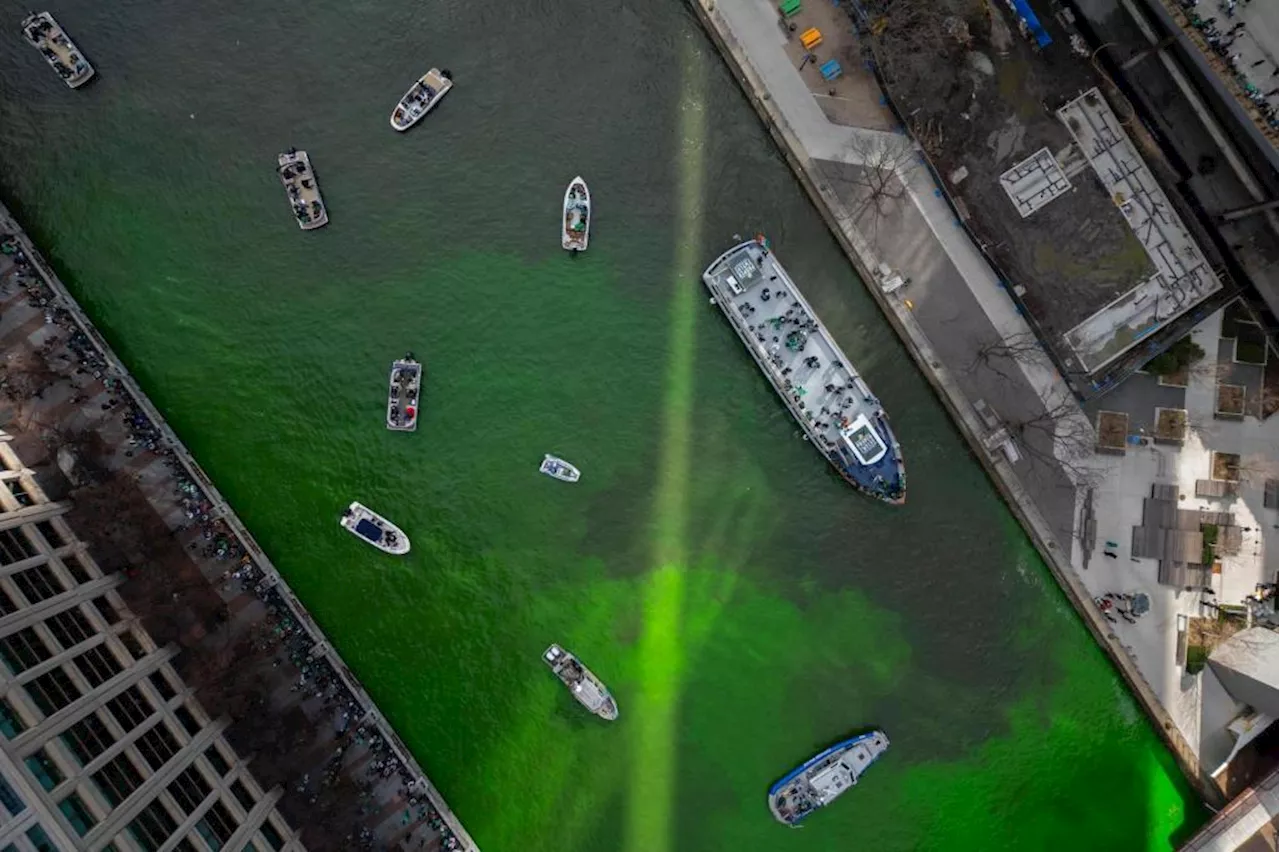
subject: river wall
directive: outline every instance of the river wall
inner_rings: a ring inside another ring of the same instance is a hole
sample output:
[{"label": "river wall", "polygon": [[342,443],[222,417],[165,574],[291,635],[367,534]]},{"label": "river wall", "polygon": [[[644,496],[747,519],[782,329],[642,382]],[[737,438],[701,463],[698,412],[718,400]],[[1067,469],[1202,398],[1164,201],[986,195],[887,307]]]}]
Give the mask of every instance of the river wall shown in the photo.
[{"label": "river wall", "polygon": [[841,204],[780,112],[730,28],[716,12],[716,0],[688,0],[691,7],[810,198],[876,302],[939,397],[971,449],[1051,571],[1060,588],[1117,669],[1173,755],[1184,775],[1205,801],[1220,807],[1225,799],[1138,668],[1125,651],[1071,565],[1071,554],[1060,547],[1049,524],[1008,461],[988,452],[981,439],[985,431],[970,400],[945,365],[935,355],[934,348],[909,309],[901,300],[892,298],[876,285],[878,260],[869,243],[848,218],[836,214]]},{"label": "river wall", "polygon": [[374,726],[390,746],[393,754],[413,775],[415,792],[426,797],[460,843],[463,852],[478,852],[478,847],[356,677],[337,653],[315,621],[213,483],[136,382],[6,207],[0,203],[0,232],[13,234],[34,269],[83,333],[88,336],[107,364],[106,372],[158,428],[164,441],[190,477],[198,484],[213,507],[210,517],[222,519],[264,577],[264,587],[275,589],[291,611],[290,615],[315,644],[311,659],[327,661],[344,686],[360,705],[365,714],[352,722]]}]

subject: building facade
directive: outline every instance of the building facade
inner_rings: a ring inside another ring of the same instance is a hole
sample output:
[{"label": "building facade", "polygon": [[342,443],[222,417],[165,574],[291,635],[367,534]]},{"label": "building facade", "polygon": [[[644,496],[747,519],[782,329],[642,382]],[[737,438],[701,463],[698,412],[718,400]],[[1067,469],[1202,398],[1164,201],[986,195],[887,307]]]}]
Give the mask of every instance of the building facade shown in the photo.
[{"label": "building facade", "polygon": [[59,849],[92,852],[301,852],[304,847],[275,808],[281,790],[263,791],[222,735],[229,721],[209,718],[170,664],[176,648],[158,648],[115,591],[122,577],[105,576],[62,517],[70,505],[49,501],[0,431],[0,685],[0,852],[52,852]]}]

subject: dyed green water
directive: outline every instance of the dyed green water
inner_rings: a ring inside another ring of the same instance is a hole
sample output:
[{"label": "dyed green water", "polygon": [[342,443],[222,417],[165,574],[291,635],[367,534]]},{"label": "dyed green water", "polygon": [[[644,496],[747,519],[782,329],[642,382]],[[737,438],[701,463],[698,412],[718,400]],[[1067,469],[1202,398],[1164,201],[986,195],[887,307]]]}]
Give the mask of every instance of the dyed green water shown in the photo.
[{"label": "dyed green water", "polygon": [[[692,19],[679,2],[311,3],[288,12],[238,0],[207,7],[69,0],[55,10],[98,66],[101,78],[77,94],[64,89],[9,25],[0,36],[0,185],[108,336],[325,627],[485,850],[1165,849],[1203,820],[1171,760],[1063,599],[833,244]],[[853,494],[803,441],[703,292],[697,273],[735,234],[767,229],[787,266],[891,411],[910,464],[910,505],[894,510]],[[819,748],[868,724],[886,727],[895,745],[860,788],[796,833],[772,824],[763,801],[770,783]],[[610,727],[584,716],[537,661],[551,640],[575,649],[617,692],[622,719]],[[294,143],[312,153],[334,220],[322,232],[295,229],[272,171],[276,152]],[[389,435],[380,424],[387,363],[410,348],[430,364],[425,412],[416,435]],[[334,516],[352,498],[369,503],[406,527],[415,545],[409,559],[384,559],[337,530]],[[406,136],[386,126],[390,103],[430,63],[451,67],[459,85],[438,112]],[[571,261],[556,246],[558,198],[575,172],[589,178],[598,207],[590,253]],[[560,452],[585,470],[581,485],[565,487],[534,472],[544,451]],[[16,22],[24,7],[2,0],[0,20]]]}]

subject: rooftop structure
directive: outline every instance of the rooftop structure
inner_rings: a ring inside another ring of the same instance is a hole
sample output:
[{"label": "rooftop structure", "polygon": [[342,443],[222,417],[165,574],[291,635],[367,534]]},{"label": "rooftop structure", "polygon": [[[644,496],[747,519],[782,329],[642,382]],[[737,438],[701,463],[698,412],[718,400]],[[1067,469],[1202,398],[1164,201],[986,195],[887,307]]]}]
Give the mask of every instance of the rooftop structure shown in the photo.
[{"label": "rooftop structure", "polygon": [[1208,664],[1231,695],[1239,701],[1259,711],[1270,713],[1274,719],[1280,699],[1280,638],[1275,631],[1260,627],[1253,627],[1237,633],[1215,648],[1209,657]]},{"label": "rooftop structure", "polygon": [[1024,219],[1070,189],[1072,184],[1057,161],[1047,147],[1036,152],[1000,176],[1000,183]]},{"label": "rooftop structure", "polygon": [[1067,103],[1056,112],[1088,160],[1098,178],[1151,260],[1156,272],[1066,333],[1066,339],[1075,355],[1089,374],[1097,371],[1221,288],[1221,283],[1100,92],[1095,88]]},{"label": "rooftop structure", "polygon": [[62,516],[70,506],[50,501],[8,443],[9,435],[0,436],[0,620],[0,850],[108,850],[112,852],[223,849],[251,852],[300,852],[305,848],[274,807],[282,790],[263,791],[223,736],[229,720],[210,718],[170,664],[177,650],[158,647],[114,590],[123,579],[105,575]]},{"label": "rooftop structure", "polygon": [[1278,787],[1280,780],[1274,769],[1270,775],[1255,786],[1241,793],[1207,825],[1181,847],[1180,852],[1262,852],[1276,849],[1278,808]]}]

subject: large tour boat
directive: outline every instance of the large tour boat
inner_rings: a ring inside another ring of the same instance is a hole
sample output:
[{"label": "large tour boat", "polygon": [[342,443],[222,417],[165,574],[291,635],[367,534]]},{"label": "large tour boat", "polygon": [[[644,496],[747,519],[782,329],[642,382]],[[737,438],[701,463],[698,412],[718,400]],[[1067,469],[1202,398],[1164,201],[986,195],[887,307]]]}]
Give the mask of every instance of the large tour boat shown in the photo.
[{"label": "large tour boat", "polygon": [[618,708],[616,703],[603,683],[572,654],[557,644],[553,644],[544,653],[543,659],[553,672],[566,686],[580,704],[597,716],[608,721],[614,721],[618,716]]},{"label": "large tour boat", "polygon": [[352,502],[342,515],[339,522],[342,527],[383,552],[395,555],[402,555],[410,551],[410,541],[400,528],[358,502]]},{"label": "large tour boat", "polygon": [[57,72],[69,88],[78,88],[94,76],[96,71],[49,12],[33,13],[23,20],[22,29],[25,39],[41,52],[50,66]]},{"label": "large tour boat", "polygon": [[882,406],[828,332],[775,257],[765,238],[761,236],[733,247],[717,258],[703,273],[703,281],[747,349],[803,431],[804,437],[824,454],[843,479],[862,492],[893,505],[905,503],[906,479],[903,455]]},{"label": "large tour boat", "polygon": [[768,795],[769,808],[775,819],[794,828],[803,819],[855,786],[863,772],[889,748],[888,736],[882,731],[877,730],[844,741],[823,751],[790,773],[771,788]]},{"label": "large tour boat", "polygon": [[390,119],[391,126],[396,130],[402,132],[413,126],[438,104],[453,86],[452,78],[449,71],[432,68],[412,85],[396,105]]},{"label": "large tour boat", "polygon": [[412,353],[408,353],[404,358],[393,362],[390,375],[386,422],[387,429],[395,431],[416,431],[419,407],[422,372],[422,365],[414,358]]},{"label": "large tour boat", "polygon": [[565,192],[563,204],[562,237],[562,248],[569,251],[584,251],[588,248],[591,209],[591,202],[589,190],[583,178],[578,176],[571,181]]},{"label": "large tour boat", "polygon": [[329,220],[318,186],[318,182],[306,152],[292,148],[278,156],[278,173],[284,186],[297,223],[302,230],[309,230],[319,228],[327,224]]}]

